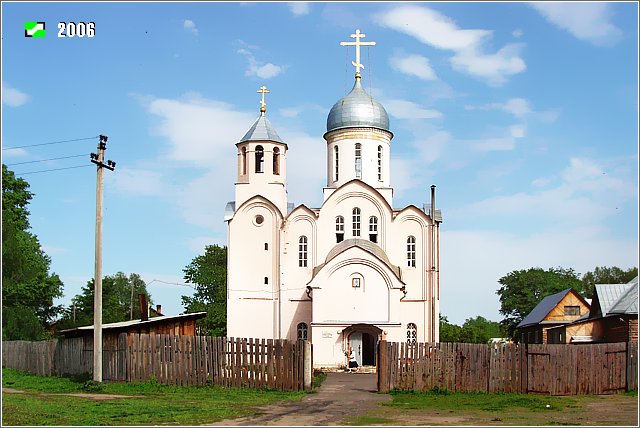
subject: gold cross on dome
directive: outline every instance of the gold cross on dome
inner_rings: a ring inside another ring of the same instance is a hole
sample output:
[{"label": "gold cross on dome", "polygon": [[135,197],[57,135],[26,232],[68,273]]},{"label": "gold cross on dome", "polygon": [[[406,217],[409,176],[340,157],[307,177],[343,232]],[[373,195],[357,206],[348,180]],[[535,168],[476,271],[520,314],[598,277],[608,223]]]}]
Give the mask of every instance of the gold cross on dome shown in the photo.
[{"label": "gold cross on dome", "polygon": [[360,77],[360,69],[365,67],[360,62],[360,46],[375,46],[377,42],[363,42],[359,40],[365,37],[365,34],[361,33],[357,28],[355,34],[351,34],[350,38],[351,37],[357,40],[354,42],[340,42],[340,46],[355,46],[356,50],[356,60],[351,62],[356,68],[356,77]]},{"label": "gold cross on dome", "polygon": [[265,94],[271,92],[266,88],[267,87],[263,85],[257,92],[262,94],[261,105],[260,111],[263,112],[265,112],[266,111]]}]

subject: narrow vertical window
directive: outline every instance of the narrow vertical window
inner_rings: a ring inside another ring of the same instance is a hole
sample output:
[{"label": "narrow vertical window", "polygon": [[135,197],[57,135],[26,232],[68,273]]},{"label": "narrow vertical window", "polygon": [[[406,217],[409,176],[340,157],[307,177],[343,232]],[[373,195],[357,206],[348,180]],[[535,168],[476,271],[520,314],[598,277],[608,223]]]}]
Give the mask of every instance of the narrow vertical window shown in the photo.
[{"label": "narrow vertical window", "polygon": [[268,250],[268,243],[264,243],[264,250]]},{"label": "narrow vertical window", "polygon": [[335,161],[334,174],[335,178],[334,181],[338,181],[339,177],[339,149],[337,145],[335,146],[334,147],[334,157]]},{"label": "narrow vertical window", "polygon": [[336,242],[338,243],[343,241],[344,239],[344,217],[340,216],[336,216]]},{"label": "narrow vertical window", "polygon": [[255,150],[255,172],[258,173],[263,173],[264,171],[264,150],[262,146],[258,145]]},{"label": "narrow vertical window", "polygon": [[407,342],[409,345],[413,345],[417,344],[417,328],[416,324],[410,322],[407,326]]},{"label": "narrow vertical window", "polygon": [[298,323],[297,328],[297,340],[308,340],[308,327],[306,323]]},{"label": "narrow vertical window", "polygon": [[383,150],[382,146],[378,146],[378,161],[377,159],[378,165],[378,180],[381,181],[382,181],[382,150]]},{"label": "narrow vertical window", "polygon": [[264,284],[268,284],[268,277],[264,277]]},{"label": "narrow vertical window", "polygon": [[307,247],[307,237],[302,235],[299,239],[299,267],[307,267],[307,256],[308,252]]},{"label": "narrow vertical window", "polygon": [[361,145],[362,144],[358,143],[355,146],[355,169],[356,177],[357,179],[361,179],[362,175],[362,169],[361,149]]},{"label": "narrow vertical window", "polygon": [[361,212],[359,208],[354,208],[352,212],[353,235],[355,237],[359,237],[360,235],[360,216]]},{"label": "narrow vertical window", "polygon": [[247,173],[247,151],[246,147],[243,147],[242,150],[242,175],[246,175]]},{"label": "narrow vertical window", "polygon": [[378,225],[378,221],[377,217],[373,216],[369,218],[369,237],[371,242],[377,243]]},{"label": "narrow vertical window", "polygon": [[279,161],[280,151],[277,147],[273,149],[273,174],[278,175],[279,175],[280,171],[279,170]]},{"label": "narrow vertical window", "polygon": [[416,244],[415,237],[411,236],[410,235],[407,239],[407,266],[410,267],[414,267],[416,266],[415,262],[416,256]]}]

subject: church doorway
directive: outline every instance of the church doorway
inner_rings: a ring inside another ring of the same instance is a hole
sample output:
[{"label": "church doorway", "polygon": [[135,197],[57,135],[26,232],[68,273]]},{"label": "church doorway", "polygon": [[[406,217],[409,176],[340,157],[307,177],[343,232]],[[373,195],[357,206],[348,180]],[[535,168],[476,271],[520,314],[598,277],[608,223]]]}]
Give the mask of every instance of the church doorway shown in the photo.
[{"label": "church doorway", "polygon": [[356,331],[350,334],[349,339],[349,344],[352,354],[351,358],[357,362],[358,366],[376,366],[376,351],[377,337],[375,337],[371,334],[366,332]]}]

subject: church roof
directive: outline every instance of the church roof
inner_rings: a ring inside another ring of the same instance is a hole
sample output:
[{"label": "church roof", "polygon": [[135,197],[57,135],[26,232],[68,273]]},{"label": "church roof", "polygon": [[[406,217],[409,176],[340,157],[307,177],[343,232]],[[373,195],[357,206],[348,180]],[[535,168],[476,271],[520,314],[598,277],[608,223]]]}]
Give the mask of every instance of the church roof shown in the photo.
[{"label": "church roof", "polygon": [[269,120],[266,117],[262,112],[258,118],[251,127],[242,138],[239,143],[250,141],[271,141],[283,143],[283,142],[275,130],[271,125]]},{"label": "church roof", "polygon": [[356,77],[355,83],[350,93],[335,103],[329,113],[327,120],[327,132],[339,129],[355,127],[370,127],[379,129],[389,131],[389,120],[388,115],[382,104],[365,92],[361,85],[361,77]]},{"label": "church roof", "polygon": [[315,277],[320,270],[333,259],[350,248],[357,247],[362,249],[370,253],[375,256],[385,264],[400,280],[401,276],[401,271],[400,267],[392,264],[383,250],[377,245],[367,239],[351,238],[343,241],[334,246],[328,253],[324,263],[318,266],[314,267],[312,277]]}]

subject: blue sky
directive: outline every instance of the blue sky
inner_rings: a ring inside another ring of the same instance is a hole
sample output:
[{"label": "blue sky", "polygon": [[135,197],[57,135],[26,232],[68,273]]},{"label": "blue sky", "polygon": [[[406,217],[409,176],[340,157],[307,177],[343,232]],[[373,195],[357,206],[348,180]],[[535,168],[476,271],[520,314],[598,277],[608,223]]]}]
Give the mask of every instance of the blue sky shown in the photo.
[{"label": "blue sky", "polygon": [[[13,150],[5,148],[101,135],[109,136],[106,157],[117,162],[116,172],[106,171],[104,202],[104,274],[139,272],[148,283],[153,298],[169,315],[182,312],[180,296],[190,294],[191,288],[167,283],[183,283],[182,269],[209,244],[226,244],[225,203],[233,199],[237,143],[259,114],[259,86],[267,85],[267,117],[288,146],[288,188],[290,201],[319,208],[326,179],[326,146],[322,137],[330,108],[353,84],[354,47],[340,47],[358,27],[377,46],[362,49],[363,86],[387,108],[393,133],[391,173],[395,207],[428,202],[430,184],[437,185],[437,204],[443,211],[441,254],[441,311],[457,324],[477,315],[499,321],[498,279],[515,269],[566,267],[584,273],[598,266],[634,267],[638,264],[638,12],[637,3],[200,3],[2,3],[2,159],[8,164],[95,152],[97,139]],[[31,205],[31,225],[65,284],[65,297],[59,301],[66,304],[94,274],[95,172],[94,167],[25,175],[35,196]],[[95,21],[95,37],[57,38],[57,23]],[[16,174],[90,163],[87,157],[9,166]],[[46,21],[46,38],[24,38],[24,21]]]}]

